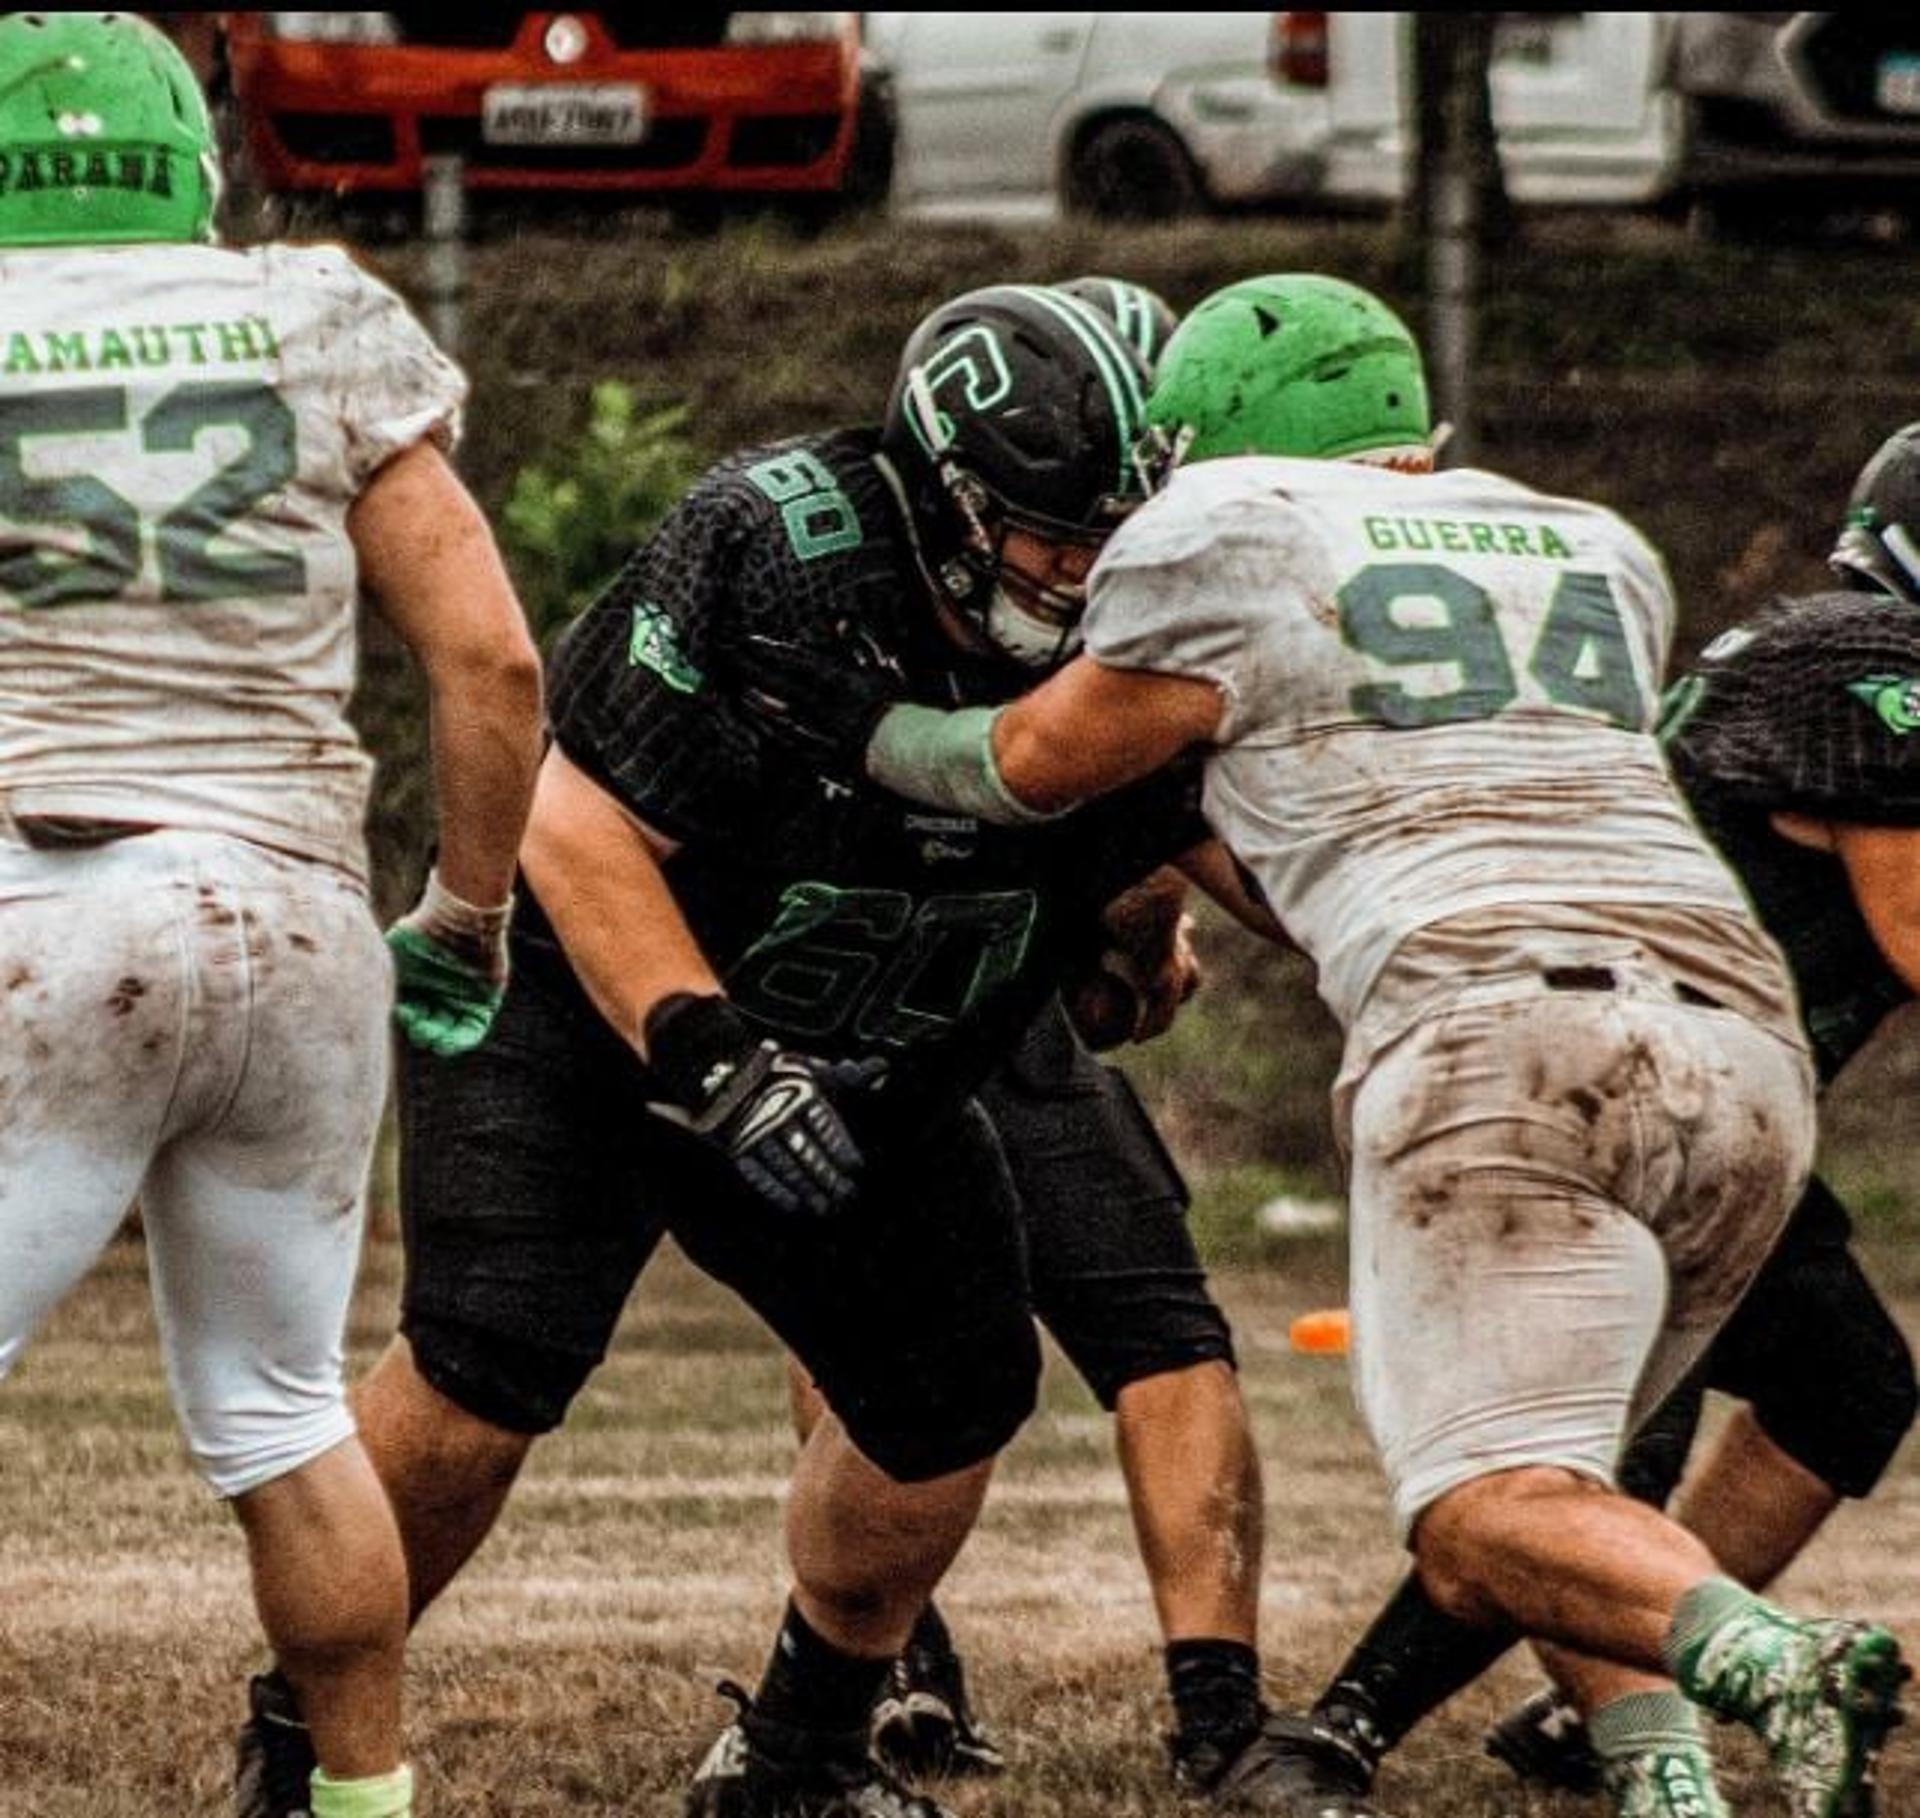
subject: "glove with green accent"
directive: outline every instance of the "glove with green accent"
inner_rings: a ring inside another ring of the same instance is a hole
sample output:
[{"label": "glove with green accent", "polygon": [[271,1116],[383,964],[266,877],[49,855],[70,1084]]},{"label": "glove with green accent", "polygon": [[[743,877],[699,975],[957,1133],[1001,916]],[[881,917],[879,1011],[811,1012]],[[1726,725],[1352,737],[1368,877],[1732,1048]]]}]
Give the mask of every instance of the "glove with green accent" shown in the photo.
[{"label": "glove with green accent", "polygon": [[393,955],[397,989],[393,1017],[412,1046],[444,1058],[466,1054],[486,1039],[505,994],[508,972],[506,936],[512,900],[493,909],[470,904],[444,888],[436,871],[430,873],[419,904],[387,931],[386,940]]},{"label": "glove with green accent", "polygon": [[646,1016],[644,1032],[648,1068],[664,1102],[649,1103],[648,1110],[685,1130],[723,1155],[736,1175],[757,1196],[780,1211],[824,1218],[843,1207],[855,1194],[864,1159],[843,1122],[835,1100],[872,1090],[884,1075],[885,1063],[877,1059],[832,1062],[788,1049],[759,1036],[734,1007],[719,996],[679,992],[660,1000]]}]

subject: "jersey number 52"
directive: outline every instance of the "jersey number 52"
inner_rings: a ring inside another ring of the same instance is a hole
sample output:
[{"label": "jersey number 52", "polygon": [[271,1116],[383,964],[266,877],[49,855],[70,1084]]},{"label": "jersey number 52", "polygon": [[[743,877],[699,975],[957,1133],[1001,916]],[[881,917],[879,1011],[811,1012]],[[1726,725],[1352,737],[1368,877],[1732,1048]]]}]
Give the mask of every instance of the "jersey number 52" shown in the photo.
[{"label": "jersey number 52", "polygon": [[[38,477],[29,471],[29,444],[48,438],[107,435],[130,431],[128,390],[109,386],[49,390],[0,397],[0,588],[29,608],[112,599],[133,591],[140,578],[147,527],[133,502],[93,473]],[[202,601],[243,596],[298,594],[307,586],[302,554],[257,535],[244,547],[219,545],[224,535],[292,477],[296,467],[294,414],[272,388],[254,381],[186,382],[162,396],[139,423],[139,446],[150,455],[190,453],[204,434],[220,428],[239,433],[241,448],[201,484],[170,504],[150,525],[161,600]],[[68,527],[62,536],[21,537],[7,526]]]}]

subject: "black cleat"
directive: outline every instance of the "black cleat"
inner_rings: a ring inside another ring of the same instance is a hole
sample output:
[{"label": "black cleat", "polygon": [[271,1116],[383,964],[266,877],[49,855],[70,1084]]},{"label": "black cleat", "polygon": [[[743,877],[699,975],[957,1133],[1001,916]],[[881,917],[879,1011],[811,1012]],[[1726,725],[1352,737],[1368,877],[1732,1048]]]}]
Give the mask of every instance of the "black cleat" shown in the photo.
[{"label": "black cleat", "polygon": [[739,1714],[718,1736],[695,1774],[684,1806],[685,1818],[953,1818],[931,1799],[912,1793],[868,1754],[866,1734],[824,1735],[758,1717],[745,1690],[727,1680],[718,1689],[738,1706]]},{"label": "black cleat", "polygon": [[893,1664],[887,1685],[874,1707],[869,1741],[874,1754],[897,1774],[914,1779],[931,1776],[980,1777],[1003,1774],[1006,1764],[1001,1750],[978,1726],[967,1695],[963,1665],[953,1649],[928,1646],[916,1634]]},{"label": "black cleat", "polygon": [[1582,1794],[1594,1794],[1602,1789],[1602,1769],[1578,1709],[1554,1688],[1547,1686],[1527,1699],[1488,1729],[1483,1740],[1487,1753],[1507,1765],[1521,1780]]},{"label": "black cleat", "polygon": [[234,1788],[234,1818],[310,1818],[310,1779],[316,1764],[310,1733],[292,1688],[278,1671],[250,1679],[248,1690],[250,1716],[237,1736]]},{"label": "black cleat", "polygon": [[1176,1779],[1220,1808],[1272,1814],[1279,1818],[1388,1818],[1369,1798],[1371,1767],[1337,1731],[1304,1714],[1268,1711],[1257,1729],[1231,1746],[1207,1740],[1174,1745]]}]

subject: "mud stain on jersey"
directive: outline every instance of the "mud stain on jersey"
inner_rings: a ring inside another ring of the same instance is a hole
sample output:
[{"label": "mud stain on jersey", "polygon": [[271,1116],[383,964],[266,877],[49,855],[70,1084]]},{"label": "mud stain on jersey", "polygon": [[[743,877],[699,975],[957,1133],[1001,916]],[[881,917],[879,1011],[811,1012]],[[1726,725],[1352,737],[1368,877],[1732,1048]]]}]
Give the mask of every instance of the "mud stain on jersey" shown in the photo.
[{"label": "mud stain on jersey", "polygon": [[106,1002],[111,1013],[117,1017],[125,1017],[133,1011],[139,999],[145,996],[149,988],[143,979],[129,975],[120,978]]},{"label": "mud stain on jersey", "polygon": [[17,965],[9,972],[4,989],[9,993],[17,991],[34,981],[36,975],[32,968],[24,965]]}]

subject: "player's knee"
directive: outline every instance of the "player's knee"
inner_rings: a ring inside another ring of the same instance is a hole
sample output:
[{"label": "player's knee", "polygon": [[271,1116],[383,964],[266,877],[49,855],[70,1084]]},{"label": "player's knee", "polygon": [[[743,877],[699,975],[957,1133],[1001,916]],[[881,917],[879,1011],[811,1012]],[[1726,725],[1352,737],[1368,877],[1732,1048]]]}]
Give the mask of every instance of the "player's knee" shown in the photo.
[{"label": "player's knee", "polygon": [[1410,1541],[1421,1586],[1444,1615],[1482,1625],[1503,1619],[1503,1609],[1487,1592],[1484,1569],[1491,1529],[1511,1533],[1516,1525],[1554,1522],[1557,1505],[1570,1495],[1605,1493],[1606,1486],[1573,1470],[1553,1465],[1529,1465],[1481,1475],[1444,1491],[1422,1509],[1411,1524]]},{"label": "player's knee", "polygon": [[528,1439],[556,1429],[599,1359],[534,1345],[428,1315],[410,1314],[403,1323],[403,1332],[411,1348],[414,1370],[431,1388],[480,1423]]}]

